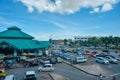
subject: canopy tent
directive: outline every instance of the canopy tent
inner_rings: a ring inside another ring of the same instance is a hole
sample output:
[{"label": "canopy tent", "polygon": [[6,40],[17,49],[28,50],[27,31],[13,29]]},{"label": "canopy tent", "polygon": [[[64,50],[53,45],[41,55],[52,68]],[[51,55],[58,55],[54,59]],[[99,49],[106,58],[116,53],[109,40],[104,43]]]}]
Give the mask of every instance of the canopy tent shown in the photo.
[{"label": "canopy tent", "polygon": [[20,60],[24,60],[28,58],[26,56],[22,56],[21,55]]}]

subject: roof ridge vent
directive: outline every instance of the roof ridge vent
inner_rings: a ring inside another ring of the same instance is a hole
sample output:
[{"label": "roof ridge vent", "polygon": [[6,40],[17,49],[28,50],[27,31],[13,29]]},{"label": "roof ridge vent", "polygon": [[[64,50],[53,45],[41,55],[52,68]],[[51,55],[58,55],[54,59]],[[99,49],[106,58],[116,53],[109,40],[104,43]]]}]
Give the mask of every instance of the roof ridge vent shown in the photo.
[{"label": "roof ridge vent", "polygon": [[10,30],[21,30],[21,29],[15,26],[13,26],[6,29]]}]

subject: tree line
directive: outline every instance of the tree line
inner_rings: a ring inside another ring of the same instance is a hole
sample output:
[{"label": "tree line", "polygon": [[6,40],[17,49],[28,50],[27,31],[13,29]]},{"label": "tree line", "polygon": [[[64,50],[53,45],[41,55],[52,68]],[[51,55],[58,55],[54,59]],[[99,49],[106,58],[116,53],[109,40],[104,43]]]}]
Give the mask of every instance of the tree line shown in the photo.
[{"label": "tree line", "polygon": [[[65,39],[63,40],[64,44],[64,45],[68,45],[72,47],[79,46],[85,46],[89,47],[93,46],[95,48],[100,47],[104,47],[106,49],[111,48],[120,49],[120,37],[116,36],[109,36],[105,37],[91,37],[87,39],[89,40],[83,40],[85,41],[81,40],[77,40]],[[70,44],[67,44],[68,43]]]}]

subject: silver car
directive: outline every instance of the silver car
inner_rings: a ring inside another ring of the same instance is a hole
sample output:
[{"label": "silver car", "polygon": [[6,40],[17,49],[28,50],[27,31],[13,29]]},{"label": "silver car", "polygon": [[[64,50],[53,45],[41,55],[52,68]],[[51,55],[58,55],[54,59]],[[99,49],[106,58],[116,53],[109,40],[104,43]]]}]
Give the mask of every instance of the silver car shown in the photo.
[{"label": "silver car", "polygon": [[88,60],[86,58],[82,56],[81,57],[77,56],[79,57],[74,57],[73,59],[73,63],[79,63],[86,62]]},{"label": "silver car", "polygon": [[110,57],[112,56],[107,56],[106,58],[110,63],[114,63],[117,64],[118,62],[118,60],[114,58]]},{"label": "silver car", "polygon": [[102,57],[96,57],[96,62],[105,64],[109,64],[109,62],[106,58]]}]

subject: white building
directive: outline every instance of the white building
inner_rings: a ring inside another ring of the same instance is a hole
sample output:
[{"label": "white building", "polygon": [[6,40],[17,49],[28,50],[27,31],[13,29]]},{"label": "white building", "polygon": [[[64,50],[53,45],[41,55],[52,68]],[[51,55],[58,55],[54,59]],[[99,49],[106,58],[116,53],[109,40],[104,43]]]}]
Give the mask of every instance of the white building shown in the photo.
[{"label": "white building", "polygon": [[87,36],[76,36],[73,38],[77,41],[78,40],[86,41],[91,37]]}]

